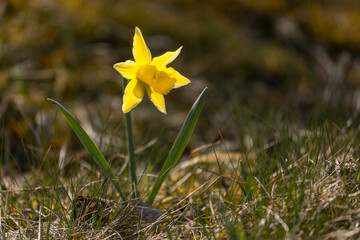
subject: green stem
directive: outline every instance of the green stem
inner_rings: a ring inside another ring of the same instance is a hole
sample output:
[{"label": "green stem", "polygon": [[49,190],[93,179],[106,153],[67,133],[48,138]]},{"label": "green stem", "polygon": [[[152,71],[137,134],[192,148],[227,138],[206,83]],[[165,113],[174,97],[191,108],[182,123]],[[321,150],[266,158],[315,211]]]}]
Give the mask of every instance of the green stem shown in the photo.
[{"label": "green stem", "polygon": [[[132,129],[131,116],[130,112],[125,114],[125,124],[127,135],[128,147],[129,161],[129,165],[132,183],[132,187],[134,194],[135,199],[137,196],[137,185],[136,168],[134,152],[133,140]],[[123,87],[124,93],[127,84],[127,80],[123,78]]]}]

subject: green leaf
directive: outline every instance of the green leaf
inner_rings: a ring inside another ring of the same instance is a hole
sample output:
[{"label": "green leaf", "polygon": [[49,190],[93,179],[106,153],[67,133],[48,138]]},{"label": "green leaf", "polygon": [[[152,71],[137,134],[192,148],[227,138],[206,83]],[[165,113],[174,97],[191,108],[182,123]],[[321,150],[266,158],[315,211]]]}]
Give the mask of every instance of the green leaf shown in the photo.
[{"label": "green leaf", "polygon": [[78,137],[85,148],[107,175],[121,196],[121,197],[124,201],[126,199],[120,186],[114,175],[111,170],[110,167],[104,157],[95,144],[84,130],[70,113],[59,103],[52,99],[48,98],[48,100],[55,104],[65,117],[72,128]]},{"label": "green leaf", "polygon": [[180,158],[192,134],[199,117],[201,111],[204,103],[207,92],[207,88],[205,88],[199,96],[195,102],[190,110],[186,119],[166,159],[156,180],[155,184],[150,193],[148,197],[148,203],[152,204],[162,184],[166,178],[170,171],[176,164]]}]

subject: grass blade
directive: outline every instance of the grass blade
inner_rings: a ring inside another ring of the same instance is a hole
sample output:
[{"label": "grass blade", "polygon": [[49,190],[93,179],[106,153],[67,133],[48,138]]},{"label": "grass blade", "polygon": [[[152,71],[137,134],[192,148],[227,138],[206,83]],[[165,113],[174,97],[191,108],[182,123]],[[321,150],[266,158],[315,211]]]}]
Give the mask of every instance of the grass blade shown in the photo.
[{"label": "grass blade", "polygon": [[59,103],[52,99],[48,98],[48,100],[55,104],[67,120],[70,125],[76,134],[83,145],[92,157],[95,159],[99,166],[100,166],[110,179],[121,196],[121,197],[124,201],[126,199],[120,186],[114,175],[111,170],[110,167],[104,157],[95,144],[84,130],[70,113]]},{"label": "grass blade", "polygon": [[181,156],[192,134],[199,117],[201,111],[204,103],[207,92],[207,88],[205,88],[199,96],[195,102],[190,110],[186,119],[170,151],[166,160],[165,161],[157,178],[154,186],[149,195],[148,200],[149,203],[152,204],[162,184],[166,178],[170,171],[175,165]]}]

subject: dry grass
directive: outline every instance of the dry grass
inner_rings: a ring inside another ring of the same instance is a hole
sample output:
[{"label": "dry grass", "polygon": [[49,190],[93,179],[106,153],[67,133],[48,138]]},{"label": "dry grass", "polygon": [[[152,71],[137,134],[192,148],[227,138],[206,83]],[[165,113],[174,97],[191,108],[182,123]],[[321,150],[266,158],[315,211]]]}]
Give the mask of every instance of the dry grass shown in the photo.
[{"label": "dry grass", "polygon": [[[43,164],[43,170],[10,178],[2,178],[3,191],[1,197],[1,219],[0,234],[5,239],[26,239],[30,238],[49,239],[134,239],[222,239],[226,238],[239,239],[247,238],[252,239],[351,239],[359,237],[360,209],[358,198],[360,194],[359,183],[359,130],[355,123],[340,128],[335,125],[325,125],[311,130],[281,129],[277,131],[278,140],[259,148],[244,153],[229,151],[227,147],[229,143],[221,141],[198,148],[174,168],[171,176],[161,190],[155,204],[155,208],[141,204],[141,199],[131,199],[122,203],[109,182],[105,179],[99,181],[99,172],[86,157],[67,163],[77,167],[77,174],[70,176],[64,176],[59,172],[51,171],[51,165]],[[147,168],[140,183],[142,193],[147,192],[148,184],[152,183],[153,176]],[[81,194],[90,201],[84,205],[74,204]],[[121,178],[130,186],[125,173]],[[120,171],[123,163],[113,166]],[[56,182],[64,184],[52,185]]]},{"label": "dry grass", "polygon": [[[31,1],[7,0],[0,3],[0,239],[269,239],[360,239],[359,172],[360,117],[359,112],[360,40],[358,36],[359,0],[318,2],[281,0],[256,2],[251,0],[229,1],[182,1],[176,0],[146,1],[87,0]],[[45,99],[51,97],[63,103],[73,113],[101,150],[117,175],[128,197],[132,194],[127,164],[126,143],[121,110],[122,98],[120,78],[112,66],[116,62],[131,58],[131,41],[135,25],[141,27],[155,56],[183,44],[182,54],[173,66],[192,80],[191,87],[179,89],[166,97],[169,115],[157,114],[150,101],[144,100],[141,107],[132,112],[141,199],[128,199],[122,202],[111,184],[101,173],[65,121]],[[189,146],[163,186],[152,208],[145,210],[140,205],[154,182],[155,177],[189,108],[198,94],[205,86],[209,87],[209,95]],[[80,195],[90,199],[90,212],[75,203]]]}]

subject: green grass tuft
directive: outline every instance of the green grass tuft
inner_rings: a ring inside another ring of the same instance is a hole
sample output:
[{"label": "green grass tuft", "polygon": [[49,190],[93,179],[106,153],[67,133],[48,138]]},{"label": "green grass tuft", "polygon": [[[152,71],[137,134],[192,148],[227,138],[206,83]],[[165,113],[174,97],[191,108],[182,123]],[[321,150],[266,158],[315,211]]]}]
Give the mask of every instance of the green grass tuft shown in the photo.
[{"label": "green grass tuft", "polygon": [[[245,113],[244,120],[238,129],[246,138],[239,138],[239,142],[244,139],[244,145],[233,150],[229,141],[220,137],[220,141],[201,147],[190,154],[186,154],[172,170],[169,176],[159,190],[155,208],[148,208],[143,215],[139,209],[144,209],[143,199],[135,198],[123,202],[108,179],[103,177],[90,157],[82,151],[74,152],[67,152],[62,169],[49,163],[56,161],[63,147],[56,151],[52,148],[44,148],[38,151],[29,151],[27,161],[37,160],[42,163],[42,169],[34,168],[24,174],[19,170],[11,175],[3,174],[1,178],[0,212],[1,216],[0,235],[2,239],[25,239],[32,238],[53,239],[103,239],[107,238],[120,239],[145,238],[156,239],[160,238],[177,239],[189,238],[200,239],[326,239],[348,237],[357,238],[359,234],[357,223],[359,219],[359,155],[360,137],[358,124],[354,124],[355,117],[340,125],[326,121],[321,125],[307,128],[288,118],[259,117]],[[131,189],[131,179],[128,179],[127,164],[112,147],[115,143],[110,142],[109,145],[100,145],[115,173],[119,173],[123,189]],[[153,173],[157,168],[151,161],[142,166],[139,181],[139,192],[148,192],[155,178]],[[160,148],[155,141],[146,146],[144,139],[139,139],[144,146],[136,145],[135,152],[138,157],[149,156],[149,160],[160,156],[154,155],[154,148]],[[83,198],[90,199],[85,208],[80,208],[77,202]],[[9,157],[2,146],[0,156]],[[100,138],[105,138],[106,129]],[[42,136],[47,139],[45,130]]]}]

